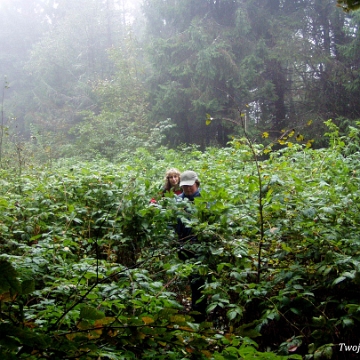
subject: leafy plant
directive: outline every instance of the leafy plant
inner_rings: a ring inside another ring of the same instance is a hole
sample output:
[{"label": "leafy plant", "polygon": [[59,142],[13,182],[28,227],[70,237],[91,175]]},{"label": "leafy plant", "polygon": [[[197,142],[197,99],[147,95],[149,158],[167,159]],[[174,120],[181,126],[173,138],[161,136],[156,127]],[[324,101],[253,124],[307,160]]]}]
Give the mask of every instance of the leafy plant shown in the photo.
[{"label": "leafy plant", "polygon": [[[270,151],[268,159],[258,161],[262,185],[260,189],[256,164],[246,141],[234,140],[227,148],[202,151],[195,147],[183,147],[177,151],[161,149],[153,153],[140,148],[130,157],[117,164],[101,160],[94,162],[63,160],[53,164],[52,168],[25,168],[21,177],[14,177],[8,169],[1,169],[0,206],[2,216],[0,220],[0,317],[0,350],[2,358],[80,358],[206,359],[297,358],[341,358],[336,343],[355,344],[359,321],[358,291],[359,271],[359,166],[356,153],[343,155],[356,137],[341,138],[334,126],[329,131],[333,147],[315,150],[299,144]],[[177,258],[178,244],[173,229],[176,218],[184,213],[183,203],[170,196],[158,199],[155,205],[149,200],[157,195],[164,171],[171,164],[182,169],[184,162],[189,169],[196,169],[201,180],[201,197],[191,204],[189,223],[198,234],[199,242],[189,246],[203,256],[183,262]],[[206,322],[198,324],[189,308],[187,277],[195,271],[205,278],[203,293],[208,303]],[[262,272],[258,279],[259,191],[262,191],[264,239],[261,255]]]}]

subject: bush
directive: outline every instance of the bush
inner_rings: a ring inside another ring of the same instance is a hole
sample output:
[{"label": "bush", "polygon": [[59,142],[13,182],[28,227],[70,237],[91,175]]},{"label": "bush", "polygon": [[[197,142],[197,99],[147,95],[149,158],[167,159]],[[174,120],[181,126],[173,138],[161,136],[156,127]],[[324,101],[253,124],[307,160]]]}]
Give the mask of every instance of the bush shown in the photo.
[{"label": "bush", "polygon": [[[51,169],[28,169],[15,180],[6,170],[2,171],[0,197],[1,217],[0,296],[1,305],[0,350],[3,359],[71,358],[86,359],[220,359],[341,358],[339,343],[357,344],[356,334],[359,329],[359,195],[359,165],[357,154],[342,155],[342,147],[316,150],[294,146],[271,153],[269,159],[260,162],[261,185],[249,147],[235,140],[229,148],[199,151],[195,148],[151,153],[143,149],[118,165],[99,160],[95,163],[63,161]],[[178,246],[173,229],[176,218],[183,215],[183,204],[171,197],[161,198],[155,206],[148,200],[157,195],[164,171],[170,165],[184,169],[182,163],[200,174],[202,195],[191,207],[189,222],[198,235],[199,242],[192,245],[200,257],[182,262],[176,256]],[[204,323],[194,323],[194,314],[189,309],[187,277],[196,271],[205,279],[203,292],[208,301],[208,317]]]}]

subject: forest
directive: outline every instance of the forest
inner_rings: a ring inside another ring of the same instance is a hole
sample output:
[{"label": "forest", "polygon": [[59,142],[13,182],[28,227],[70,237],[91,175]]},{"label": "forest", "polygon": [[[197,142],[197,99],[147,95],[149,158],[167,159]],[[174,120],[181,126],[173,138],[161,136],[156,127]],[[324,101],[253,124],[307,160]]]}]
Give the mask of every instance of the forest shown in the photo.
[{"label": "forest", "polygon": [[[360,80],[359,0],[0,0],[0,73],[2,81],[0,107],[0,359],[126,359],[210,359],[214,360],[259,359],[357,359],[359,354],[360,310],[360,161]],[[192,202],[180,200],[174,194],[160,195],[166,170],[174,167],[182,171],[195,170],[201,181],[201,196]],[[192,307],[189,280],[195,274],[203,279],[202,298],[207,303],[205,320],[199,321]],[[180,218],[195,232],[198,240],[185,245],[198,257],[179,259],[179,241],[175,229]]]}]

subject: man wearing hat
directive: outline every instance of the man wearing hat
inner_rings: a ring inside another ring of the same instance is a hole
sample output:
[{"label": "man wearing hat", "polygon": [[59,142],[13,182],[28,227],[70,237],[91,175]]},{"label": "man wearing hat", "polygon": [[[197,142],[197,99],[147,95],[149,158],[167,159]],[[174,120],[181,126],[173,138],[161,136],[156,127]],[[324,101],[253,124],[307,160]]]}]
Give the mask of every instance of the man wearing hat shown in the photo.
[{"label": "man wearing hat", "polygon": [[[200,190],[199,192],[200,181],[196,172],[192,171],[186,171],[180,174],[180,181],[179,185],[183,192],[178,196],[179,201],[186,199],[193,202],[195,197],[200,197]],[[185,260],[189,258],[193,258],[196,256],[192,251],[184,249],[184,245],[193,243],[197,241],[197,237],[193,233],[192,228],[183,223],[183,221],[178,217],[177,224],[175,230],[178,236],[179,240],[182,245],[179,254],[180,260]]]},{"label": "man wearing hat", "polygon": [[192,171],[184,171],[180,176],[180,182],[179,186],[182,188],[183,192],[180,196],[181,199],[187,198],[191,201],[193,201],[195,197],[201,196],[200,195],[199,189],[200,185],[200,181],[198,177],[196,172]]},{"label": "man wearing hat", "polygon": [[[177,223],[175,230],[178,236],[179,241],[181,245],[178,254],[179,258],[184,261],[188,259],[198,257],[190,246],[198,241],[197,236],[193,234],[192,228],[184,224],[179,217]],[[200,314],[194,316],[195,321],[200,322],[205,321],[207,301],[204,299],[198,302],[202,295],[201,290],[205,282],[201,276],[197,274],[190,275],[190,285],[192,293],[192,310],[199,312]],[[195,197],[200,197],[200,193],[199,189],[200,185],[200,181],[196,172],[188,170],[184,172],[180,175],[180,186],[183,191],[178,197],[183,200],[187,199],[193,203]]]}]

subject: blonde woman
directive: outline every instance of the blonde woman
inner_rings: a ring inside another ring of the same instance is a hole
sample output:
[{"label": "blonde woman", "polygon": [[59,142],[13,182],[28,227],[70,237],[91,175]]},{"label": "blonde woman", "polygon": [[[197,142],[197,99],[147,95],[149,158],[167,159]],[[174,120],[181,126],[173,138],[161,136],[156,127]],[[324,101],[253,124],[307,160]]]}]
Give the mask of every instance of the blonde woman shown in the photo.
[{"label": "blonde woman", "polygon": [[[160,194],[163,198],[164,197],[166,193],[175,193],[173,194],[178,195],[182,194],[182,190],[179,185],[180,181],[180,172],[179,170],[175,168],[171,168],[166,171],[164,179],[164,184],[161,190]],[[152,203],[156,203],[157,202],[155,198],[153,198],[149,201]]]},{"label": "blonde woman", "polygon": [[163,196],[166,192],[172,192],[177,195],[179,195],[183,192],[179,185],[180,181],[180,172],[179,170],[175,168],[170,168],[172,169],[167,170],[165,175],[164,182],[165,182],[162,191]]}]

